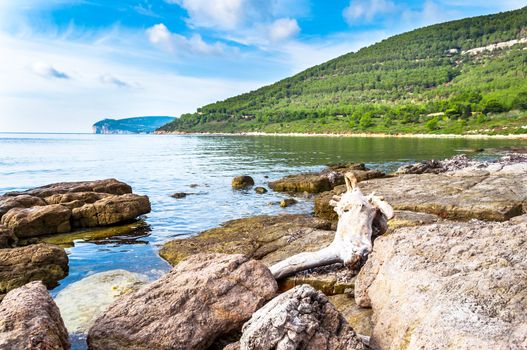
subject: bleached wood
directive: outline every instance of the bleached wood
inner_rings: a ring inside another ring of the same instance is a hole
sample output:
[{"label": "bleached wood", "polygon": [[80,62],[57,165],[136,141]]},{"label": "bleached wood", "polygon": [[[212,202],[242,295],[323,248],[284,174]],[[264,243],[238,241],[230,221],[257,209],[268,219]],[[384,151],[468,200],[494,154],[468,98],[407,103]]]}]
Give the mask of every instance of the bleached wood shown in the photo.
[{"label": "bleached wood", "polygon": [[366,196],[358,189],[356,177],[350,172],[345,175],[347,191],[340,196],[334,196],[330,203],[339,216],[336,233],[333,242],[328,246],[318,251],[301,253],[288,258],[273,265],[270,269],[276,279],[284,278],[297,272],[317,267],[328,265],[339,262],[351,267],[357,263],[360,259],[370,253],[372,248],[372,240],[373,224],[381,234],[387,230],[387,222],[394,216],[393,208],[380,197],[373,194]]}]

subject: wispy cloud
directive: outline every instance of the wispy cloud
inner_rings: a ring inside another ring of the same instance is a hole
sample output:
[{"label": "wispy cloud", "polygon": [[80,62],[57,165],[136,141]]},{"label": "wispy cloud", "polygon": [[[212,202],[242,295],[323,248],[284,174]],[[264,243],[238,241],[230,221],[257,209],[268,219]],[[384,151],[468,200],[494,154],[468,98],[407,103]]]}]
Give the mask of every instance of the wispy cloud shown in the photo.
[{"label": "wispy cloud", "polygon": [[52,66],[46,63],[42,62],[34,62],[30,67],[31,70],[36,74],[44,78],[49,79],[72,79],[69,75],[62,71],[60,71],[56,69]]},{"label": "wispy cloud", "polygon": [[351,0],[348,6],[344,9],[343,14],[345,19],[350,25],[359,24],[365,22],[369,22],[373,20],[377,17],[381,15],[385,15],[394,12],[397,8],[394,2],[390,0]]},{"label": "wispy cloud", "polygon": [[133,85],[129,83],[114,76],[109,74],[105,74],[100,77],[100,81],[105,84],[113,85],[117,87],[122,88],[130,87]]},{"label": "wispy cloud", "polygon": [[150,42],[155,45],[167,51],[179,53],[192,53],[212,55],[213,54],[221,54],[225,52],[228,47],[220,42],[210,43],[205,42],[200,34],[194,34],[188,38],[182,35],[170,32],[164,23],[159,23],[147,29],[146,33]]}]

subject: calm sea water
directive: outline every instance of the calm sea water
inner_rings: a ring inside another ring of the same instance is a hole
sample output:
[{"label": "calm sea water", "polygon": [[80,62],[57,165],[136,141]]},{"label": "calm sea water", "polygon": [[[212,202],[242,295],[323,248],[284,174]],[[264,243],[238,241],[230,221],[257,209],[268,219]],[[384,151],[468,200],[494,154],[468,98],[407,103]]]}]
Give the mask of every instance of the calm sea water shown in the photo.
[{"label": "calm sea water", "polygon": [[[252,175],[257,185],[265,185],[268,181],[288,174],[321,169],[324,164],[339,162],[366,162],[370,167],[388,171],[393,170],[404,163],[433,158],[445,158],[476,148],[485,148],[486,152],[474,154],[478,157],[491,157],[497,148],[527,146],[526,141],[493,140],[433,139],[357,138],[303,137],[244,137],[148,135],[38,134],[0,134],[0,192],[26,189],[55,182],[116,178],[130,184],[136,193],[149,195],[153,211],[145,217],[147,227],[116,239],[76,240],[73,247],[67,248],[70,260],[70,273],[52,293],[56,293],[69,284],[95,272],[121,268],[155,277],[170,268],[156,253],[160,246],[168,240],[192,235],[231,219],[263,214],[312,212],[312,202],[304,199],[297,205],[284,209],[269,203],[278,201],[285,195],[271,192],[261,196],[250,191],[233,191],[230,186],[231,178],[237,175]],[[197,193],[182,199],[171,198],[170,194],[179,191]],[[191,183],[199,186],[191,189]]]}]

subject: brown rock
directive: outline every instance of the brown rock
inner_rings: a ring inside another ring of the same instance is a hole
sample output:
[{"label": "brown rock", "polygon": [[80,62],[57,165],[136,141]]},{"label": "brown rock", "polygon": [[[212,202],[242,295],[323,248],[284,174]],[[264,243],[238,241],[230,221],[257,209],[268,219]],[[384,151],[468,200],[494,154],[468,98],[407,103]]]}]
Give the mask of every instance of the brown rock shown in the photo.
[{"label": "brown rock", "polygon": [[101,349],[205,349],[213,343],[214,339],[238,329],[261,305],[275,294],[277,288],[276,283],[269,270],[262,264],[239,255],[209,254],[202,254],[193,256],[178,264],[171,272],[136,292],[123,296],[111,305],[104,315],[97,319],[88,336],[89,347],[94,350]]},{"label": "brown rock", "polygon": [[0,218],[11,209],[16,208],[27,208],[31,207],[36,206],[46,205],[45,201],[40,198],[29,195],[21,195],[12,197],[8,196],[0,196]]},{"label": "brown rock", "polygon": [[287,199],[282,199],[279,204],[280,206],[280,207],[284,208],[288,207],[297,203],[297,200],[292,198],[285,198]]},{"label": "brown rock", "polygon": [[373,252],[357,277],[355,289],[355,299],[360,306],[372,306],[374,323],[371,346],[381,349],[421,349],[425,348],[446,349],[521,349],[527,347],[527,267],[525,256],[527,249],[527,223],[493,222],[472,221],[467,223],[451,223],[399,229],[376,240]]},{"label": "brown rock", "polygon": [[90,227],[110,225],[131,220],[139,216],[150,212],[151,208],[149,200],[147,196],[142,196],[134,194],[126,194],[117,196],[107,196],[91,204],[86,204],[81,207],[72,210],[72,223],[74,227]]},{"label": "brown rock", "polygon": [[11,192],[4,194],[7,196],[32,195],[41,198],[45,198],[57,194],[61,194],[75,192],[97,192],[118,195],[132,193],[131,187],[125,183],[119,181],[115,179],[106,179],[104,180],[56,183],[20,192]]},{"label": "brown rock", "polygon": [[71,211],[67,208],[58,204],[53,205],[39,206],[28,208],[14,208],[10,210],[2,217],[1,222],[4,226],[12,230],[15,235],[19,238],[25,238],[48,234],[69,232],[71,229],[70,223]]},{"label": "brown rock", "polygon": [[235,189],[245,189],[254,185],[255,184],[253,178],[249,176],[238,176],[233,178],[232,183],[232,188]]},{"label": "brown rock", "polygon": [[58,281],[63,278],[68,274],[68,258],[66,252],[61,248],[47,244],[36,244],[23,247],[19,247],[10,249],[0,249],[0,296],[31,281],[40,280],[49,288],[56,286]]},{"label": "brown rock", "polygon": [[348,294],[336,294],[338,295],[328,296],[328,299],[343,316],[356,333],[365,336],[371,336],[372,332],[372,325],[371,321],[372,313],[372,308],[364,308],[357,305],[353,297]]},{"label": "brown rock", "polygon": [[307,250],[317,250],[330,243],[335,233],[328,230],[332,228],[330,222],[304,215],[278,215],[276,216],[259,216],[229,221],[219,227],[205,231],[196,236],[186,239],[173,240],[164,244],[159,254],[171,264],[175,265],[188,256],[200,253],[214,253],[243,254],[255,259],[263,259],[265,263],[271,264],[291,255]]},{"label": "brown rock", "polygon": [[254,189],[256,193],[260,194],[264,194],[268,192],[268,190],[266,188],[262,187],[257,187]]},{"label": "brown rock", "polygon": [[10,248],[15,247],[18,242],[18,238],[13,234],[13,231],[0,224],[0,249],[6,248]]},{"label": "brown rock", "polygon": [[82,203],[82,205],[89,203],[93,203],[110,195],[105,193],[93,192],[69,192],[71,193],[56,194],[49,196],[44,199],[47,204],[63,204],[67,203],[76,202]]},{"label": "brown rock", "polygon": [[13,290],[8,293],[0,305],[0,348],[14,350],[55,350],[70,349],[70,344],[68,338],[68,334],[56,305],[41,282],[35,281]]},{"label": "brown rock", "polygon": [[364,345],[343,317],[328,300],[324,294],[307,285],[302,285],[288,291],[276,297],[255,313],[247,323],[243,326],[241,338],[239,342],[239,349],[247,350],[251,349],[258,350],[285,349],[311,349],[315,350],[322,349],[344,350],[353,349],[365,349]]}]

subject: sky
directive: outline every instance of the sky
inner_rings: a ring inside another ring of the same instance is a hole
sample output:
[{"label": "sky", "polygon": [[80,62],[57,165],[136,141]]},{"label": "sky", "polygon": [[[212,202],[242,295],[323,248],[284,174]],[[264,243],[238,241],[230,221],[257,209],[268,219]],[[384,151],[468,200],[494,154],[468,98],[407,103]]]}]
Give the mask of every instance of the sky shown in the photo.
[{"label": "sky", "polygon": [[452,0],[266,0],[0,0],[0,132],[90,132],[92,123],[105,118],[120,118],[149,115],[177,116],[194,111],[200,106],[261,87],[338,56],[372,44],[395,34],[439,22],[521,8],[527,5],[527,0],[474,1]]}]

